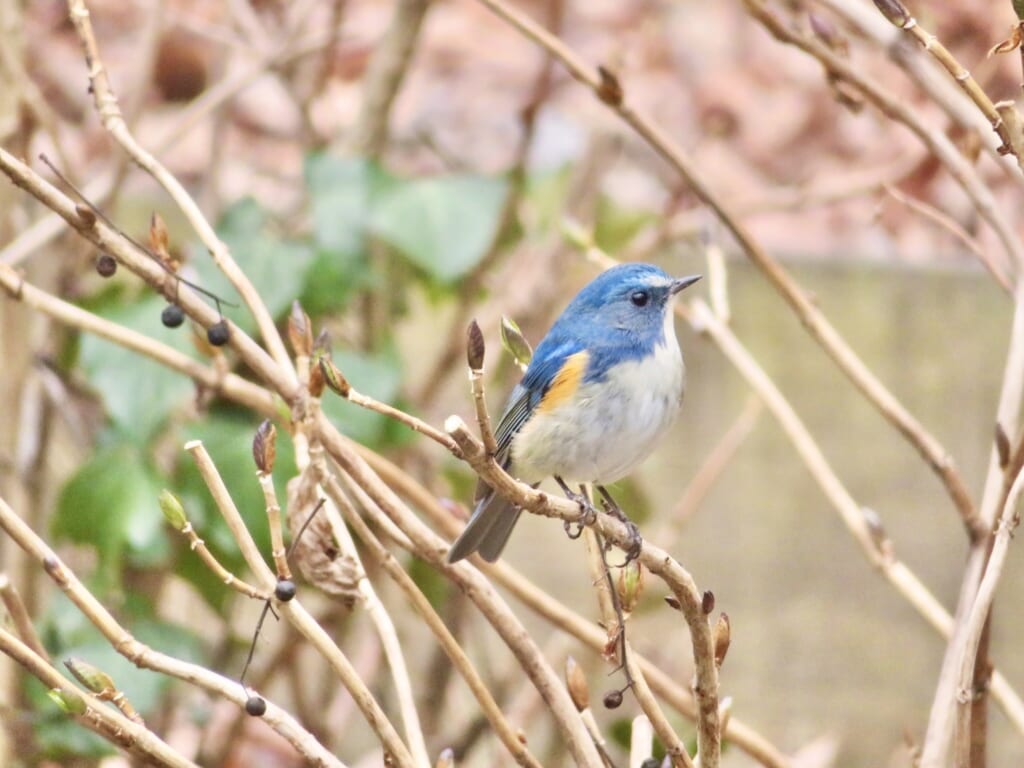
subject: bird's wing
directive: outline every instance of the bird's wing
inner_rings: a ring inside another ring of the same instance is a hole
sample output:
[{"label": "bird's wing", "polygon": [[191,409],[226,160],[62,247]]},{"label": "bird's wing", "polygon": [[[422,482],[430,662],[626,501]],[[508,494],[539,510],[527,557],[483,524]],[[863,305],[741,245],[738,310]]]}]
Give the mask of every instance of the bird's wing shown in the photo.
[{"label": "bird's wing", "polygon": [[[541,402],[569,358],[583,349],[579,342],[570,340],[554,345],[540,344],[523,378],[511,393],[502,416],[495,431],[497,447],[496,459],[504,468],[508,468],[512,440],[528,420]],[[491,488],[481,481],[477,486],[476,501],[490,494]]]},{"label": "bird's wing", "polygon": [[[513,390],[495,432],[497,447],[496,459],[504,468],[509,469],[511,443],[515,436],[545,399],[546,393],[560,387],[558,380],[564,369],[573,363],[573,356],[583,352],[583,345],[577,341],[561,341],[550,337],[539,346],[522,380]],[[456,562],[477,550],[485,560],[492,562],[498,558],[520,514],[520,509],[494,491],[481,479],[477,484],[475,509],[465,529],[453,545],[448,556],[449,562]],[[585,358],[574,367],[576,380],[581,377],[586,362]]]}]

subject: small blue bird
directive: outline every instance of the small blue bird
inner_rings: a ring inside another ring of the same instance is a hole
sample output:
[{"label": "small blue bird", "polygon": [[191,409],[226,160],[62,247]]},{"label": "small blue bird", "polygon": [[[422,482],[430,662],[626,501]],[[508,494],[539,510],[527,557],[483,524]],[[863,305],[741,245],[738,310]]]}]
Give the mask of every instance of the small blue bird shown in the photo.
[{"label": "small blue bird", "polygon": [[[498,449],[495,459],[513,476],[533,486],[553,475],[565,489],[568,481],[607,484],[624,477],[648,456],[677,415],[684,394],[685,368],[675,333],[672,305],[675,295],[701,278],[697,275],[674,279],[654,265],[633,263],[610,268],[584,287],[562,313],[538,347],[520,383],[513,389],[495,433]],[[522,510],[480,481],[473,516],[448,553],[448,562],[456,562],[477,551],[489,563],[498,559]]]}]

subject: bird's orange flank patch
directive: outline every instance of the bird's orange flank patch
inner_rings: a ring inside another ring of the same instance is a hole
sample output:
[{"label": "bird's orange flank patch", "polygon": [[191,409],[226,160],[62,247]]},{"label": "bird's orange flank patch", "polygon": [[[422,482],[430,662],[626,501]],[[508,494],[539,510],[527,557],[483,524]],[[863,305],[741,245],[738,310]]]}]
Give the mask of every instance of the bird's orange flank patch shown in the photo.
[{"label": "bird's orange flank patch", "polygon": [[538,406],[538,410],[542,412],[550,412],[571,398],[577,391],[585,373],[590,354],[584,350],[568,357],[554,379]]}]

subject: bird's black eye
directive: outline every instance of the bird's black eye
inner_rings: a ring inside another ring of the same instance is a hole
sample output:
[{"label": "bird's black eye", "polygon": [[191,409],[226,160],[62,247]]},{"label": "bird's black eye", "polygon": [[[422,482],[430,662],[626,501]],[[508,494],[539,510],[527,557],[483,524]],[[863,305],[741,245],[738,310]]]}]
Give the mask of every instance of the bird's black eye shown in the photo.
[{"label": "bird's black eye", "polygon": [[644,290],[640,290],[632,293],[630,299],[633,304],[638,307],[642,307],[646,305],[650,298],[649,292]]}]

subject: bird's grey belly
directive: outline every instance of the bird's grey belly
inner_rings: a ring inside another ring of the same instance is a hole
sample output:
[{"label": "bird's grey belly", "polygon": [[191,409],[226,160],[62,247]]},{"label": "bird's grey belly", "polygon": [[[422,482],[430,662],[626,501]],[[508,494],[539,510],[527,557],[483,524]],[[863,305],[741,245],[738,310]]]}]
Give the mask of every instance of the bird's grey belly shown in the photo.
[{"label": "bird's grey belly", "polygon": [[677,347],[659,349],[661,364],[641,363],[626,363],[619,366],[602,381],[584,383],[570,401],[550,411],[535,413],[512,442],[512,473],[528,482],[538,482],[549,475],[558,475],[567,481],[609,483],[626,475],[649,455],[678,413],[684,386],[684,371]]}]

